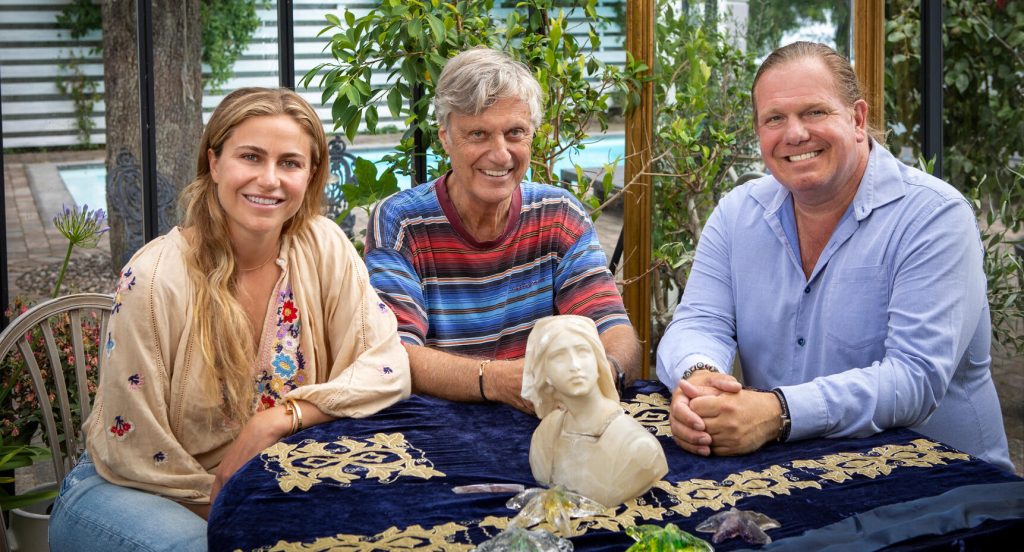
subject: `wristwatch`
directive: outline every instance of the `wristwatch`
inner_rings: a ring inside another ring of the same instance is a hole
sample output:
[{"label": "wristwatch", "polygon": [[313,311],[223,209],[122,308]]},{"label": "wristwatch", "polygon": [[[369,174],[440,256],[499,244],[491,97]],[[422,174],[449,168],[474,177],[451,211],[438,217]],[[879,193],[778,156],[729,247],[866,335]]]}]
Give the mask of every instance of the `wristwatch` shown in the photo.
[{"label": "wristwatch", "polygon": [[614,370],[614,382],[616,389],[621,397],[625,387],[625,374],[616,359],[609,355],[605,355]]},{"label": "wristwatch", "polygon": [[783,393],[779,388],[771,389],[771,391],[779,400],[781,408],[781,427],[777,442],[785,442],[788,438],[791,432],[792,424],[787,401]]}]

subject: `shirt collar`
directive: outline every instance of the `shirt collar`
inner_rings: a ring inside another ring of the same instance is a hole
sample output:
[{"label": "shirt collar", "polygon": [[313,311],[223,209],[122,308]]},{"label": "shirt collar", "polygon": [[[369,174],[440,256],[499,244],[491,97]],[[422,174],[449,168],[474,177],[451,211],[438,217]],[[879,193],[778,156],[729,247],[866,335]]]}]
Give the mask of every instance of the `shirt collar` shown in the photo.
[{"label": "shirt collar", "polygon": [[[875,208],[883,206],[905,195],[906,187],[900,169],[900,164],[887,149],[872,139],[868,163],[852,204],[854,215],[857,221],[864,220]],[[751,197],[764,208],[766,217],[775,215],[789,198],[791,193],[771,175],[752,183]]]}]

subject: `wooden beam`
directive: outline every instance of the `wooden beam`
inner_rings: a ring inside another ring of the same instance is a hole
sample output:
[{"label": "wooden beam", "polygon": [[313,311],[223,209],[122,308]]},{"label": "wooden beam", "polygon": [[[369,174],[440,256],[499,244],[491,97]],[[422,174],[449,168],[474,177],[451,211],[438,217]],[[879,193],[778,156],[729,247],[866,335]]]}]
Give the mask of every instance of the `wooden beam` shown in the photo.
[{"label": "wooden beam", "polygon": [[[640,340],[642,348],[641,376],[646,379],[651,378],[650,361],[652,347],[651,324],[651,290],[648,272],[651,262],[651,241],[652,195],[650,175],[645,175],[650,164],[653,117],[653,84],[646,81],[640,91],[640,104],[626,118],[626,160],[624,181],[628,184],[624,194],[623,300],[633,326]],[[627,15],[626,49],[636,61],[646,63],[648,67],[653,67],[654,55],[654,0],[627,0]]]},{"label": "wooden beam", "polygon": [[869,105],[869,122],[875,129],[884,130],[884,88],[885,4],[884,0],[854,0],[854,68],[858,79],[864,88],[864,93]]}]

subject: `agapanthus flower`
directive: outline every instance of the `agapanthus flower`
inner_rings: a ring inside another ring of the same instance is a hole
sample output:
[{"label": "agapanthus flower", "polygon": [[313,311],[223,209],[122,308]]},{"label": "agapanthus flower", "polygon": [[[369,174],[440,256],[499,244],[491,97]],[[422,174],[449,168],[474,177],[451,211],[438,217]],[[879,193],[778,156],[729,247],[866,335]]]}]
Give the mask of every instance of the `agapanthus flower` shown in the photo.
[{"label": "agapanthus flower", "polygon": [[66,205],[62,205],[62,211],[54,217],[53,222],[58,231],[69,240],[68,248],[53,292],[53,298],[58,296],[74,247],[92,248],[97,246],[101,236],[110,229],[106,224],[106,215],[104,209],[89,210],[88,205],[84,205],[80,210],[74,207],[70,208]]}]

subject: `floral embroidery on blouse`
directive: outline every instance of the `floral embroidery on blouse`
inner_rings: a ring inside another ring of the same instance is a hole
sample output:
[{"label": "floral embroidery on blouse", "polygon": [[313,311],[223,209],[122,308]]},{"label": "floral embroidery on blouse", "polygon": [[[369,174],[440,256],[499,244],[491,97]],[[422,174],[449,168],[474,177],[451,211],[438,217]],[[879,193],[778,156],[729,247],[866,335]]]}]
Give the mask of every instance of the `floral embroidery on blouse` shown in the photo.
[{"label": "floral embroidery on blouse", "polygon": [[166,463],[167,459],[166,454],[162,451],[157,451],[153,456],[153,460],[155,465],[161,465]]},{"label": "floral embroidery on blouse", "polygon": [[130,433],[134,430],[133,424],[121,416],[115,416],[113,425],[109,429],[110,434],[118,440],[123,441],[127,436]]},{"label": "floral embroidery on blouse", "polygon": [[144,382],[144,376],[138,373],[135,373],[128,377],[128,383],[129,389],[133,390],[137,390],[141,388]]},{"label": "floral embroidery on blouse", "polygon": [[305,359],[300,347],[299,337],[300,333],[301,314],[295,305],[291,287],[286,284],[282,291],[278,292],[275,307],[275,325],[273,333],[264,337],[272,339],[270,346],[270,366],[265,368],[258,368],[256,380],[258,401],[255,407],[258,412],[272,407],[289,392],[306,382]]},{"label": "floral embroidery on blouse", "polygon": [[390,375],[394,372],[392,368],[387,366],[384,366],[381,370],[382,374],[385,375]]},{"label": "floral embroidery on blouse", "polygon": [[383,302],[379,302],[378,305],[378,309],[379,309],[381,313],[387,313],[388,309],[387,305]]},{"label": "floral embroidery on blouse", "polygon": [[105,350],[107,358],[109,357],[115,347],[115,342],[112,336],[112,332],[108,331],[105,346]]},{"label": "floral embroidery on blouse", "polygon": [[122,272],[115,290],[114,303],[112,309],[112,314],[118,313],[122,304],[122,294],[132,289],[136,282],[136,277],[134,276],[130,267],[126,267]]}]

